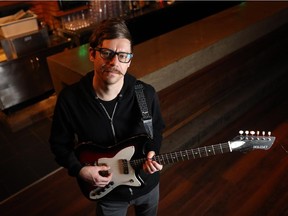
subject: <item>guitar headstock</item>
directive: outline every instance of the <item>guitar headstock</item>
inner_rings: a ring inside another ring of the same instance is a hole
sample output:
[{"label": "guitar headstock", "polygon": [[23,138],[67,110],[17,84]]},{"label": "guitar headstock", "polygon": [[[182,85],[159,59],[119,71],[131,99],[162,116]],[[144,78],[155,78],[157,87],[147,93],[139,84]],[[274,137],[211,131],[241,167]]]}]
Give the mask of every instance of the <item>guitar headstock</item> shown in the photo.
[{"label": "guitar headstock", "polygon": [[262,130],[261,134],[260,131],[254,132],[256,131],[245,131],[245,132],[241,130],[240,132],[239,130],[239,135],[229,142],[229,144],[231,151],[247,151],[256,149],[257,150],[268,150],[273,144],[275,140],[275,137],[271,136],[271,132],[268,132],[266,137],[266,132]]}]

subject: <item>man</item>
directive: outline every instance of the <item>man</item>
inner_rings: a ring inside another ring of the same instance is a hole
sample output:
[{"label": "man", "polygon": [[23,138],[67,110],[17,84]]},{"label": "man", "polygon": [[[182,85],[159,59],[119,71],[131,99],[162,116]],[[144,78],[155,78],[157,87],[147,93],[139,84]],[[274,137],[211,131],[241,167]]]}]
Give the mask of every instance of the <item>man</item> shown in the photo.
[{"label": "man", "polygon": [[[122,141],[139,134],[147,133],[144,126],[135,91],[136,79],[127,72],[133,56],[132,51],[132,41],[130,33],[124,21],[119,19],[112,19],[101,22],[90,38],[89,58],[94,64],[94,70],[82,78],[79,82],[67,87],[59,94],[55,108],[50,138],[51,148],[59,165],[67,168],[69,174],[87,183],[100,188],[104,188],[117,179],[109,165],[101,164],[85,165],[80,162],[74,150],[75,143],[93,142],[108,150]],[[153,121],[153,141],[145,146],[147,159],[142,168],[137,174],[143,182],[138,188],[127,185],[120,185],[98,200],[96,211],[97,216],[104,215],[126,215],[127,208],[134,204],[136,215],[156,215],[157,211],[159,195],[159,172],[163,167],[153,159],[154,155],[159,153],[164,125],[159,106],[158,97],[153,87],[145,83],[138,81],[142,84],[147,106]]]}]

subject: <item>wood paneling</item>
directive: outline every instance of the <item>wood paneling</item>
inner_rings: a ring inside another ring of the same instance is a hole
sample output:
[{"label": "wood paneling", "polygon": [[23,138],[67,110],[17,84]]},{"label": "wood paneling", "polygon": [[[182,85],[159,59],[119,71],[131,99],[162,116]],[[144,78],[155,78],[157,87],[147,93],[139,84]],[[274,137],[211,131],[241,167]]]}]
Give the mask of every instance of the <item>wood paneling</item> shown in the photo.
[{"label": "wood paneling", "polygon": [[[195,73],[159,92],[160,104],[162,108],[164,119],[166,123],[166,133],[167,135],[176,130],[213,107],[215,104],[219,103],[226,98],[234,95],[235,99],[240,96],[239,89],[243,89],[243,93],[249,91],[249,89],[257,89],[260,85],[268,80],[273,82],[273,79],[277,79],[282,76],[285,70],[281,70],[273,71],[274,68],[286,61],[285,52],[288,45],[288,33],[287,26],[286,26],[266,36],[211,65]],[[252,100],[260,100],[257,97]],[[268,92],[263,92],[263,96],[267,93]],[[238,96],[236,93],[238,90]]]}]

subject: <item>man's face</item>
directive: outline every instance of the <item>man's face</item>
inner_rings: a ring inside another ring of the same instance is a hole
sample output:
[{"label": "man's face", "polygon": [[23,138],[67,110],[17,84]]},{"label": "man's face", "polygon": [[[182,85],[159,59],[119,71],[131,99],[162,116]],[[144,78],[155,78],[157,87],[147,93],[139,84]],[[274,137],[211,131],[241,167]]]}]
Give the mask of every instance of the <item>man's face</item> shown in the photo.
[{"label": "man's face", "polygon": [[[120,54],[122,53],[131,53],[131,45],[129,40],[121,38],[122,39],[118,39],[104,40],[101,47],[100,46],[96,47],[104,49],[102,50],[95,51],[95,55],[93,57],[93,50],[90,50],[90,60],[95,63],[94,64],[94,74],[98,80],[104,82],[106,85],[113,84],[117,83],[119,80],[123,79],[131,62],[125,63],[119,61],[119,55],[120,55],[120,59],[124,56]],[[119,53],[120,52],[118,55],[116,54],[110,58],[102,58],[108,53],[112,51]],[[108,49],[108,52],[105,52],[105,49]],[[100,52],[102,52],[102,56],[101,57]]]}]

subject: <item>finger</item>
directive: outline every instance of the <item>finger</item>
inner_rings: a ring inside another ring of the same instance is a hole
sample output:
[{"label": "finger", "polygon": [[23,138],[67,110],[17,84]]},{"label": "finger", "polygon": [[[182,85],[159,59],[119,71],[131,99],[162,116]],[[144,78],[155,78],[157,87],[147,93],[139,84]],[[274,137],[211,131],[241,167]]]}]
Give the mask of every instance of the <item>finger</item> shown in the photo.
[{"label": "finger", "polygon": [[147,161],[147,165],[146,163],[148,173],[152,174],[157,171],[158,171],[156,167],[153,165],[152,161]]},{"label": "finger", "polygon": [[154,171],[153,170],[148,164],[146,167],[148,173],[153,174]]},{"label": "finger", "polygon": [[94,178],[93,179],[94,182],[93,182],[95,186],[104,187],[109,184],[110,180],[103,179],[99,178],[98,179]]},{"label": "finger", "polygon": [[110,167],[106,165],[102,165],[101,164],[100,169],[105,171],[110,170]]},{"label": "finger", "polygon": [[155,155],[155,152],[154,151],[150,151],[149,153],[148,151],[147,157],[148,159],[152,159]]},{"label": "finger", "polygon": [[155,161],[152,161],[153,165],[157,170],[158,171],[162,170],[163,166],[163,165],[160,164]]}]

